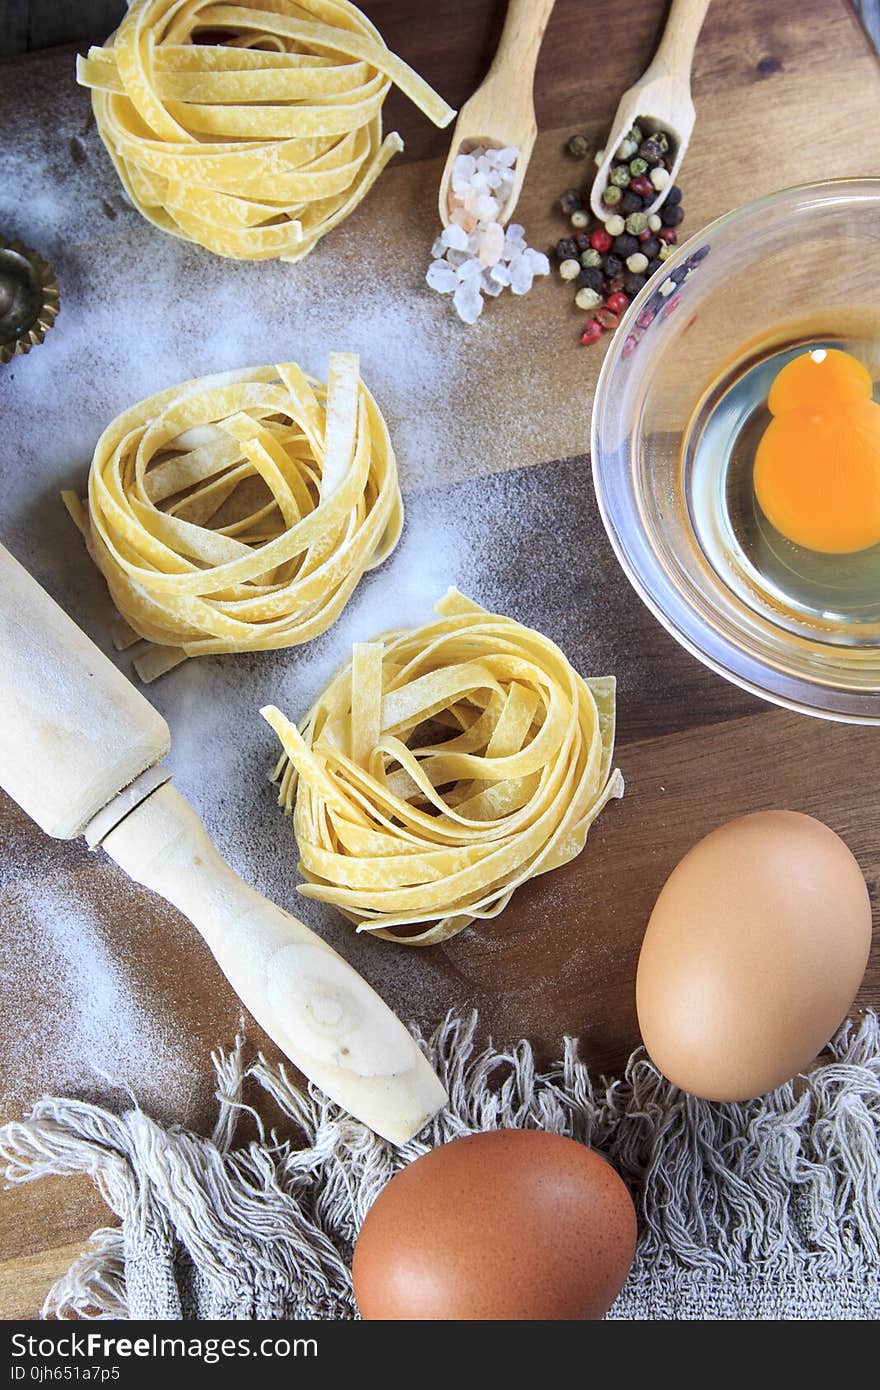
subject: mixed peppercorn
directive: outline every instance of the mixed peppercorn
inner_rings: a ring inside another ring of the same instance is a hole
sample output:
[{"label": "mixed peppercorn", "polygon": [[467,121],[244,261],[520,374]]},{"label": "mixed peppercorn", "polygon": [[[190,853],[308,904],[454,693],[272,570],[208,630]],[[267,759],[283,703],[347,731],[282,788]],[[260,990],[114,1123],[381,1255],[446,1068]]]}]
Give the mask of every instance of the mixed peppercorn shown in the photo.
[{"label": "mixed peppercorn", "polygon": [[[582,344],[596,343],[604,332],[616,329],[628,304],[670,255],[678,239],[677,229],[684,217],[680,188],[669,184],[669,140],[664,132],[635,124],[617,149],[602,200],[608,214],[600,224],[589,209],[590,187],[567,190],[558,201],[562,212],[570,220],[571,232],[557,241],[554,251],[560,279],[574,284],[576,307],[591,314],[580,336]],[[566,149],[574,158],[585,158],[590,148],[585,136],[577,134],[568,141]],[[646,212],[660,194],[665,200],[656,212]]]}]

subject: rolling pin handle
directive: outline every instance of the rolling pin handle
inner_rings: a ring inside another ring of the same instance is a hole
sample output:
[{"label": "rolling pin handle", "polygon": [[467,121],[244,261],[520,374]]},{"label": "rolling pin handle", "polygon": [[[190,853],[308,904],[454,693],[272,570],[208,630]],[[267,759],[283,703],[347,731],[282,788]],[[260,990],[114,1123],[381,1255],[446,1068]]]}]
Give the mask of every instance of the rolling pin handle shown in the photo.
[{"label": "rolling pin handle", "polygon": [[87,824],[83,833],[90,851],[98,851],[104,840],[117,825],[150,795],[160,787],[171,780],[172,771],[161,763],[148,768],[126,787]]},{"label": "rolling pin handle", "polygon": [[333,948],[296,918],[246,885],[217,853],[197,813],[172,784],[156,788],[107,834],[102,848],[135,881],[156,892],[183,912],[199,931],[237,994],[261,1027],[294,1064],[333,1099],[394,1144],[412,1138],[446,1102],[446,1093],[409,1031],[360,975]]}]

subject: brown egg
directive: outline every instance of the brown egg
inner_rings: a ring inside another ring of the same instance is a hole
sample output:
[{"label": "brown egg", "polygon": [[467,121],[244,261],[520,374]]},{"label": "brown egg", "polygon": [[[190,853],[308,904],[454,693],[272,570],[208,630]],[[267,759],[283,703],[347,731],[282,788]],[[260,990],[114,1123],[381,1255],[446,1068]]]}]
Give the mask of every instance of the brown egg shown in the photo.
[{"label": "brown egg", "polygon": [[670,1080],[699,1097],[712,1100],[746,1100],[766,1093],[807,1068],[845,1018],[865,971],[871,940],[871,909],[866,885],[856,860],[842,840],[821,822],[797,812],[773,811],[753,814],[727,823],[704,838],[678,864],[659,895],[644,938],[637,973],[637,1008],[641,1033],[651,1059]]},{"label": "brown egg", "polygon": [[371,1320],[578,1320],[602,1318],[624,1283],[635,1252],[636,1219],[632,1201],[620,1177],[602,1157],[573,1140],[539,1131],[499,1130],[462,1138],[432,1150],[393,1177],[370,1208],[356,1244],[353,1262],[354,1290],[362,1317]]}]

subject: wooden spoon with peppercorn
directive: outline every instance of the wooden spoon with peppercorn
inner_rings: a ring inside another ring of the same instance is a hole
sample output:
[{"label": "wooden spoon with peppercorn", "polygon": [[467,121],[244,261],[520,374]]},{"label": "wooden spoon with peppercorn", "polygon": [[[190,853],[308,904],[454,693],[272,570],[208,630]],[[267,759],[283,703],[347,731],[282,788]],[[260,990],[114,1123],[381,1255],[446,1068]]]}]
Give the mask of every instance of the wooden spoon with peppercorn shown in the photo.
[{"label": "wooden spoon with peppercorn", "polygon": [[556,0],[509,0],[503,31],[490,71],[479,87],[460,110],[439,187],[439,212],[444,228],[450,221],[450,186],[455,158],[477,147],[514,148],[519,152],[513,170],[513,186],[496,220],[506,226],[517,203],[537,133],[533,94],[534,74],[542,39]]},{"label": "wooden spoon with peppercorn", "polygon": [[[673,0],[666,26],[654,59],[641,78],[626,91],[620,99],[603,156],[591,189],[590,204],[595,215],[604,222],[616,209],[602,197],[609,187],[628,188],[631,177],[648,178],[656,195],[650,203],[644,202],[644,211],[650,215],[663,204],[668,190],[674,185],[695,124],[695,111],[690,90],[690,78],[695,46],[711,0]],[[630,164],[635,163],[639,172],[633,176]]]}]

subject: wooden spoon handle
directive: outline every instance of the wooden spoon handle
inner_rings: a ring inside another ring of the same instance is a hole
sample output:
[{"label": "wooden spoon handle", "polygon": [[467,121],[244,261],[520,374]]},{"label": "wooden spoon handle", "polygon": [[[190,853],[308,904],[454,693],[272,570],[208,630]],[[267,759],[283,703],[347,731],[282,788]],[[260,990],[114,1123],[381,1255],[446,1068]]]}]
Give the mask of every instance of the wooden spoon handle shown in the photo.
[{"label": "wooden spoon handle", "polygon": [[143,801],[104,840],[103,849],[134,879],[176,905],[199,930],[233,988],[261,1026],[302,1072],[344,1107],[384,1137],[398,1144],[410,1139],[445,1102],[445,1091],[407,1029],[350,965],[304,924],[247,886],[219,856],[195,811],[170,782]]},{"label": "wooden spoon handle", "polygon": [[556,0],[509,0],[505,21],[498,47],[486,80],[498,80],[503,78],[512,84],[512,93],[521,93],[524,86],[531,86],[544,33]]},{"label": "wooden spoon handle", "polygon": [[662,39],[652,62],[645,75],[654,78],[663,75],[682,78],[689,82],[695,47],[711,0],[673,0]]}]

